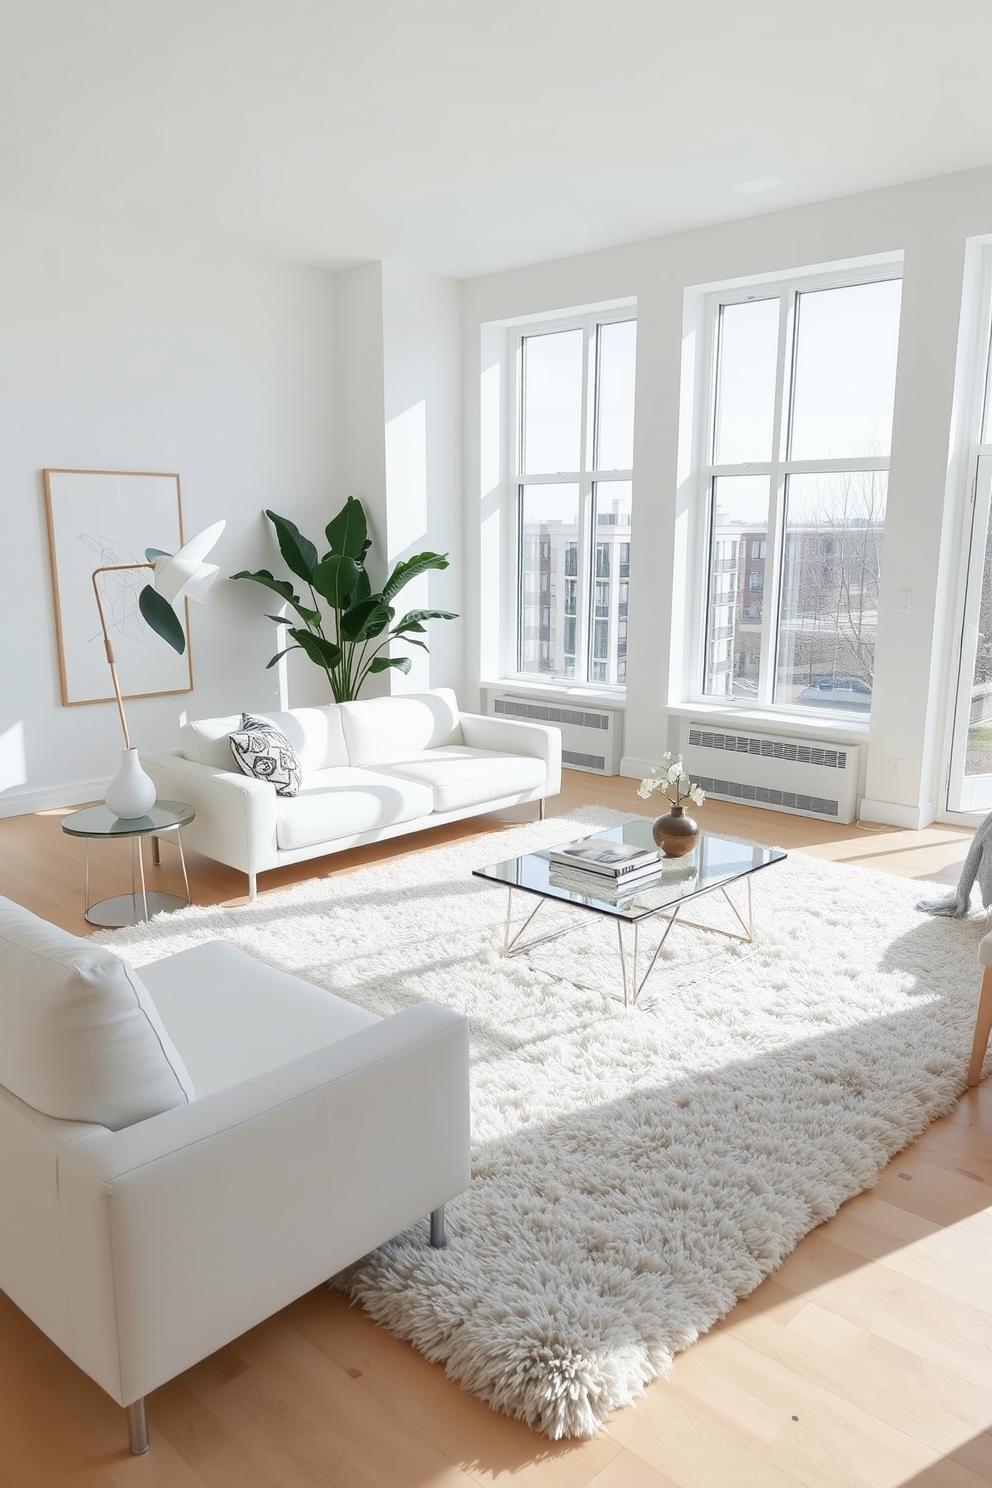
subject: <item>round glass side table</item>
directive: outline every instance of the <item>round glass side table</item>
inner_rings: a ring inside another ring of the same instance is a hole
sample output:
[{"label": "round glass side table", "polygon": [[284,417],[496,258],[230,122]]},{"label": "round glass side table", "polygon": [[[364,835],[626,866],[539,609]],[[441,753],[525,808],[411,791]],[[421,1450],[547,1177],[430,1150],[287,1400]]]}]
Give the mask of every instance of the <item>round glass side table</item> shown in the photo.
[{"label": "round glass side table", "polygon": [[[84,808],[67,815],[61,823],[64,833],[86,839],[85,904],[84,916],[87,922],[102,927],[115,928],[137,924],[162,911],[186,907],[191,901],[180,829],[195,817],[195,808],[184,802],[158,800],[145,817],[119,819],[103,804]],[[95,839],[125,838],[130,840],[132,892],[90,903],[90,842]],[[151,836],[153,840],[153,862],[159,863],[159,837],[175,833],[186,892],[185,899],[176,894],[146,890],[141,838]]]}]

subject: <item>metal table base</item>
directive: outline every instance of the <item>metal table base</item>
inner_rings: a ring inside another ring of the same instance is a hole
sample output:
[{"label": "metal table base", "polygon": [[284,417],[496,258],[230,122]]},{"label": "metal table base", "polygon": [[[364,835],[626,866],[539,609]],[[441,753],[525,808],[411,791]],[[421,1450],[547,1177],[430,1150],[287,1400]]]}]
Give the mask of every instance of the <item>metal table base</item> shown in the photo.
[{"label": "metal table base", "polygon": [[90,924],[105,928],[119,928],[138,924],[163,911],[170,911],[189,906],[191,898],[180,827],[161,827],[153,836],[153,863],[160,864],[159,838],[164,835],[174,833],[179,852],[185,891],[185,900],[181,895],[148,889],[146,885],[141,835],[130,836],[132,889],[130,894],[113,896],[91,903],[90,896],[90,837],[86,838],[84,903],[84,918]]},{"label": "metal table base", "polygon": [[[734,904],[725,885],[716,885],[707,892],[719,890],[741,928],[738,932],[683,918],[680,912],[683,906],[677,903],[660,909],[633,921],[616,921],[622,980],[622,999],[624,1007],[635,1006],[656,964],[672,928],[677,922],[685,926],[746,943],[753,943],[753,906],[751,876],[745,878],[747,901],[745,914]],[[575,922],[525,941],[521,939],[547,900],[541,897],[516,931],[512,929],[514,892],[525,892],[508,885],[507,911],[501,957],[508,958],[523,954],[539,945],[561,937],[582,926],[583,920],[576,918]],[[667,919],[668,923],[643,975],[638,976],[639,924],[659,918]]]}]

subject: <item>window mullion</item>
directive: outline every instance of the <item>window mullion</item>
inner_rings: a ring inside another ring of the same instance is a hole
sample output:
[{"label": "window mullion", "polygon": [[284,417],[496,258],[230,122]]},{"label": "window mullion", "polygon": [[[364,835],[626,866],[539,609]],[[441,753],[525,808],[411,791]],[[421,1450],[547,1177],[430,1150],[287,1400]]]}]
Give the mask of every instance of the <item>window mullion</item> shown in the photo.
[{"label": "window mullion", "polygon": [[785,466],[791,399],[795,292],[790,289],[783,293],[780,306],[772,444],[773,458],[769,474],[769,497],[764,600],[762,607],[762,628],[758,692],[760,705],[769,705],[773,699],[778,636],[784,530]]}]

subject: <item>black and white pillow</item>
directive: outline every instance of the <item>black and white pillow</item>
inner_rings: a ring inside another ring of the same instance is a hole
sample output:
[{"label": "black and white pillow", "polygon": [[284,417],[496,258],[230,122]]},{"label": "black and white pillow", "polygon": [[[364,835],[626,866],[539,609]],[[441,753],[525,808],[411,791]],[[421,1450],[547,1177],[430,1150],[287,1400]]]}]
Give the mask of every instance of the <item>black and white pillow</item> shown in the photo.
[{"label": "black and white pillow", "polygon": [[273,784],[277,794],[284,796],[297,796],[301,785],[301,767],[295,750],[283,733],[268,721],[245,713],[242,717],[240,730],[230,735],[231,750],[241,771],[247,775]]}]

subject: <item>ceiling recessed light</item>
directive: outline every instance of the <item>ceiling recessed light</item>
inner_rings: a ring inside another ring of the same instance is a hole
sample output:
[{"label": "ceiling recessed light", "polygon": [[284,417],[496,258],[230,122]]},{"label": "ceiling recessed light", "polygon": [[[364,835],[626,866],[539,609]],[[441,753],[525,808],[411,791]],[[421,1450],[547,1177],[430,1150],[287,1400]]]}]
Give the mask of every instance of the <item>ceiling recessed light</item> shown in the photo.
[{"label": "ceiling recessed light", "polygon": [[783,184],[783,178],[775,177],[766,177],[748,180],[740,183],[733,188],[735,194],[756,194],[771,190]]}]

